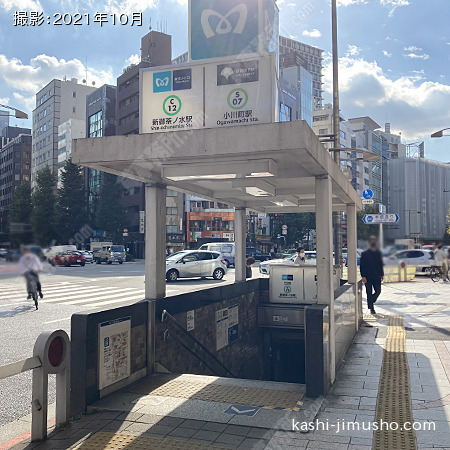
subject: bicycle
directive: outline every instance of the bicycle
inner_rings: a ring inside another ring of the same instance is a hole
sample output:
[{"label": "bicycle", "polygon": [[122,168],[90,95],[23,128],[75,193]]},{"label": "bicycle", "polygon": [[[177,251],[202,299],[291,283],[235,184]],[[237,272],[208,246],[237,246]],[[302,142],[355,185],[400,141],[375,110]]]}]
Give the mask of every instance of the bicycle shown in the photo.
[{"label": "bicycle", "polygon": [[37,287],[38,279],[37,274],[33,272],[27,272],[25,275],[26,278],[28,295],[33,299],[35,306],[36,310],[38,310],[38,291]]},{"label": "bicycle", "polygon": [[[433,282],[435,283],[440,281],[442,279],[440,278],[444,279],[444,273],[441,266],[432,266],[429,273],[430,273],[430,277]],[[447,276],[447,280],[444,280],[445,281],[450,281],[450,277],[448,273]]]}]

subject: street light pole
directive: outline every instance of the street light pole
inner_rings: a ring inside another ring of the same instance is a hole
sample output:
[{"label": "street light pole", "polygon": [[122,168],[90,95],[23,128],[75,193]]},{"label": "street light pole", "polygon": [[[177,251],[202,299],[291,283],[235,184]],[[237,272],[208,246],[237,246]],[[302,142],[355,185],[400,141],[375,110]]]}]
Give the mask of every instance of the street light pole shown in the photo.
[{"label": "street light pole", "polygon": [[[340,114],[339,99],[338,56],[337,18],[337,0],[332,0],[331,4],[332,8],[332,46],[333,68],[333,123],[334,145],[334,159],[337,165],[340,167]],[[341,221],[341,216],[339,211],[334,214],[334,238],[335,260],[335,264],[342,265],[342,244]]]}]

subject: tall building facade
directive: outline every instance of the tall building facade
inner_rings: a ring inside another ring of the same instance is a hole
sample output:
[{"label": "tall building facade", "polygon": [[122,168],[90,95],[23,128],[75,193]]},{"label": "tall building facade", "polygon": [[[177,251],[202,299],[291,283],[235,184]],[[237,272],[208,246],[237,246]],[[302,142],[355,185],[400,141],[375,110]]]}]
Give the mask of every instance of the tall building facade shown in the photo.
[{"label": "tall building facade", "polygon": [[309,72],[312,74],[313,93],[314,103],[314,109],[321,109],[323,101],[323,83],[322,79],[323,61],[323,50],[282,36],[279,36],[280,68],[287,63],[285,61],[291,58],[295,58],[302,63],[296,62],[296,65],[301,65]]},{"label": "tall building facade", "polygon": [[0,137],[2,136],[3,130],[9,126],[9,114],[8,110],[6,110],[0,109]]},{"label": "tall building facade", "polygon": [[[91,138],[110,136],[116,135],[116,86],[104,85],[86,96],[86,112],[85,129],[86,137]],[[102,172],[98,170],[86,168],[85,170],[86,190],[88,194],[90,212],[95,213],[94,209],[99,195],[102,178]]]},{"label": "tall building facade", "polygon": [[79,84],[77,79],[73,78],[70,80],[60,80],[54,79],[36,94],[36,107],[33,111],[32,118],[32,164],[31,177],[32,187],[35,186],[37,172],[48,166],[53,173],[57,173],[58,163],[58,126],[62,123],[70,119],[84,120],[86,111],[86,96],[96,88],[88,86],[83,84]]},{"label": "tall building facade", "polygon": [[14,137],[8,138],[3,138],[0,147],[0,233],[5,233],[8,220],[9,204],[10,206],[14,191],[22,182],[30,183],[31,175],[31,156],[32,142],[31,129],[20,129],[25,132],[17,134],[13,132],[15,127],[6,127],[12,129],[10,134]]},{"label": "tall building facade", "polygon": [[58,170],[57,174],[58,178],[58,188],[62,187],[62,171],[67,160],[71,158],[71,149],[72,139],[80,139],[86,137],[85,128],[85,120],[73,119],[68,120],[59,125],[58,130]]},{"label": "tall building facade", "polygon": [[392,213],[397,213],[400,217],[399,223],[395,226],[386,227],[385,236],[392,239],[419,237],[426,241],[440,241],[443,237],[446,227],[447,221],[446,217],[450,206],[450,164],[433,161],[422,158],[410,158],[401,157],[388,160],[388,170],[390,181],[390,203],[388,211]]}]

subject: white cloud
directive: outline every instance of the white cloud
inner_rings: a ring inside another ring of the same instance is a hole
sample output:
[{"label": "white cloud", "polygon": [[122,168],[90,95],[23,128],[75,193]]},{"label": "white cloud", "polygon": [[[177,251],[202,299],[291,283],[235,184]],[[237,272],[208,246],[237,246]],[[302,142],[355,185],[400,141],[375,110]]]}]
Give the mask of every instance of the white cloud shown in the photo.
[{"label": "white cloud", "polygon": [[337,2],[337,6],[342,6],[344,7],[352,5],[361,4],[366,4],[367,2],[367,0],[338,0]]},{"label": "white cloud", "polygon": [[125,60],[126,67],[127,66],[133,64],[138,64],[140,61],[140,56],[137,54],[132,54],[130,57]]},{"label": "white cloud", "polygon": [[[156,8],[159,0],[126,0],[122,1],[118,0],[107,0],[104,8],[105,12],[114,13],[119,15],[123,13],[128,14],[135,12],[142,12],[149,8],[152,9]],[[177,2],[183,4],[187,2],[178,0]]]},{"label": "white cloud", "polygon": [[[81,80],[86,77],[86,69],[83,63],[77,59],[67,60],[61,59],[43,54],[36,56],[27,64],[16,58],[9,59],[4,55],[0,53],[0,76],[7,84],[15,89],[20,91],[34,94],[54,78],[61,79],[65,76],[69,79],[73,77]],[[111,69],[103,70],[96,70],[90,67],[87,74],[89,82],[95,81],[96,85],[100,86],[106,83],[113,83],[115,79]]]},{"label": "white cloud", "polygon": [[349,56],[354,56],[358,55],[361,51],[361,48],[360,48],[355,45],[348,45],[346,55]]},{"label": "white cloud", "polygon": [[302,34],[307,37],[314,38],[318,38],[322,36],[321,32],[320,31],[316,29],[312,29],[311,31],[305,30],[304,30]]},{"label": "white cloud", "polygon": [[417,54],[412,52],[410,53],[402,55],[407,59],[418,59],[427,60],[431,57],[427,54]]},{"label": "white cloud", "polygon": [[24,111],[28,113],[29,117],[31,117],[31,112],[35,107],[36,100],[34,95],[30,96],[25,96],[17,92],[13,92],[14,99],[16,100]]},{"label": "white cloud", "polygon": [[42,11],[43,8],[38,0],[0,0],[0,9],[5,9],[3,10],[9,11],[13,9],[22,11],[26,10],[30,11]]},{"label": "white cloud", "polygon": [[380,4],[390,9],[388,16],[391,17],[394,15],[395,11],[398,7],[406,6],[410,5],[409,0],[380,0]]},{"label": "white cloud", "polygon": [[[403,132],[403,137],[407,140],[423,139],[437,129],[445,127],[450,121],[450,111],[448,107],[450,100],[450,85],[424,80],[420,73],[393,79],[376,63],[359,58],[342,57],[340,61],[340,103],[346,117],[356,117],[368,115],[375,120],[385,117],[387,112],[393,119],[393,126]],[[324,69],[325,92],[332,93],[332,66],[329,62]]]},{"label": "white cloud", "polygon": [[383,50],[383,55],[389,58],[392,57],[392,54],[385,50]]},{"label": "white cloud", "polygon": [[8,105],[9,99],[8,97],[0,97],[0,104]]},{"label": "white cloud", "polygon": [[408,46],[410,47],[405,47],[404,50],[407,51],[420,51],[423,49],[415,46]]}]

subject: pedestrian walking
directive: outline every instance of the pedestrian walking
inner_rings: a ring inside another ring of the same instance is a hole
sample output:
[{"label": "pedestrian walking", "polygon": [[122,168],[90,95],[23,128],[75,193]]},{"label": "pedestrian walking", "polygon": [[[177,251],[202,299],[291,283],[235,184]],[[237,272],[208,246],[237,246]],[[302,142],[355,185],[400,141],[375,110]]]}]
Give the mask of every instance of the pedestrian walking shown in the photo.
[{"label": "pedestrian walking", "polygon": [[374,305],[381,293],[381,284],[384,274],[382,255],[378,247],[378,241],[376,236],[370,236],[369,241],[369,248],[362,253],[360,263],[360,271],[363,283],[365,283],[367,296],[367,304],[368,308],[372,314],[376,314],[374,307]]},{"label": "pedestrian walking", "polygon": [[447,276],[448,278],[448,269],[447,265],[446,256],[443,249],[443,245],[439,244],[436,249],[434,254],[435,264],[442,270],[444,283],[448,281]]},{"label": "pedestrian walking", "polygon": [[246,278],[252,278],[252,266],[255,262],[255,259],[252,257],[248,257],[246,261]]}]

